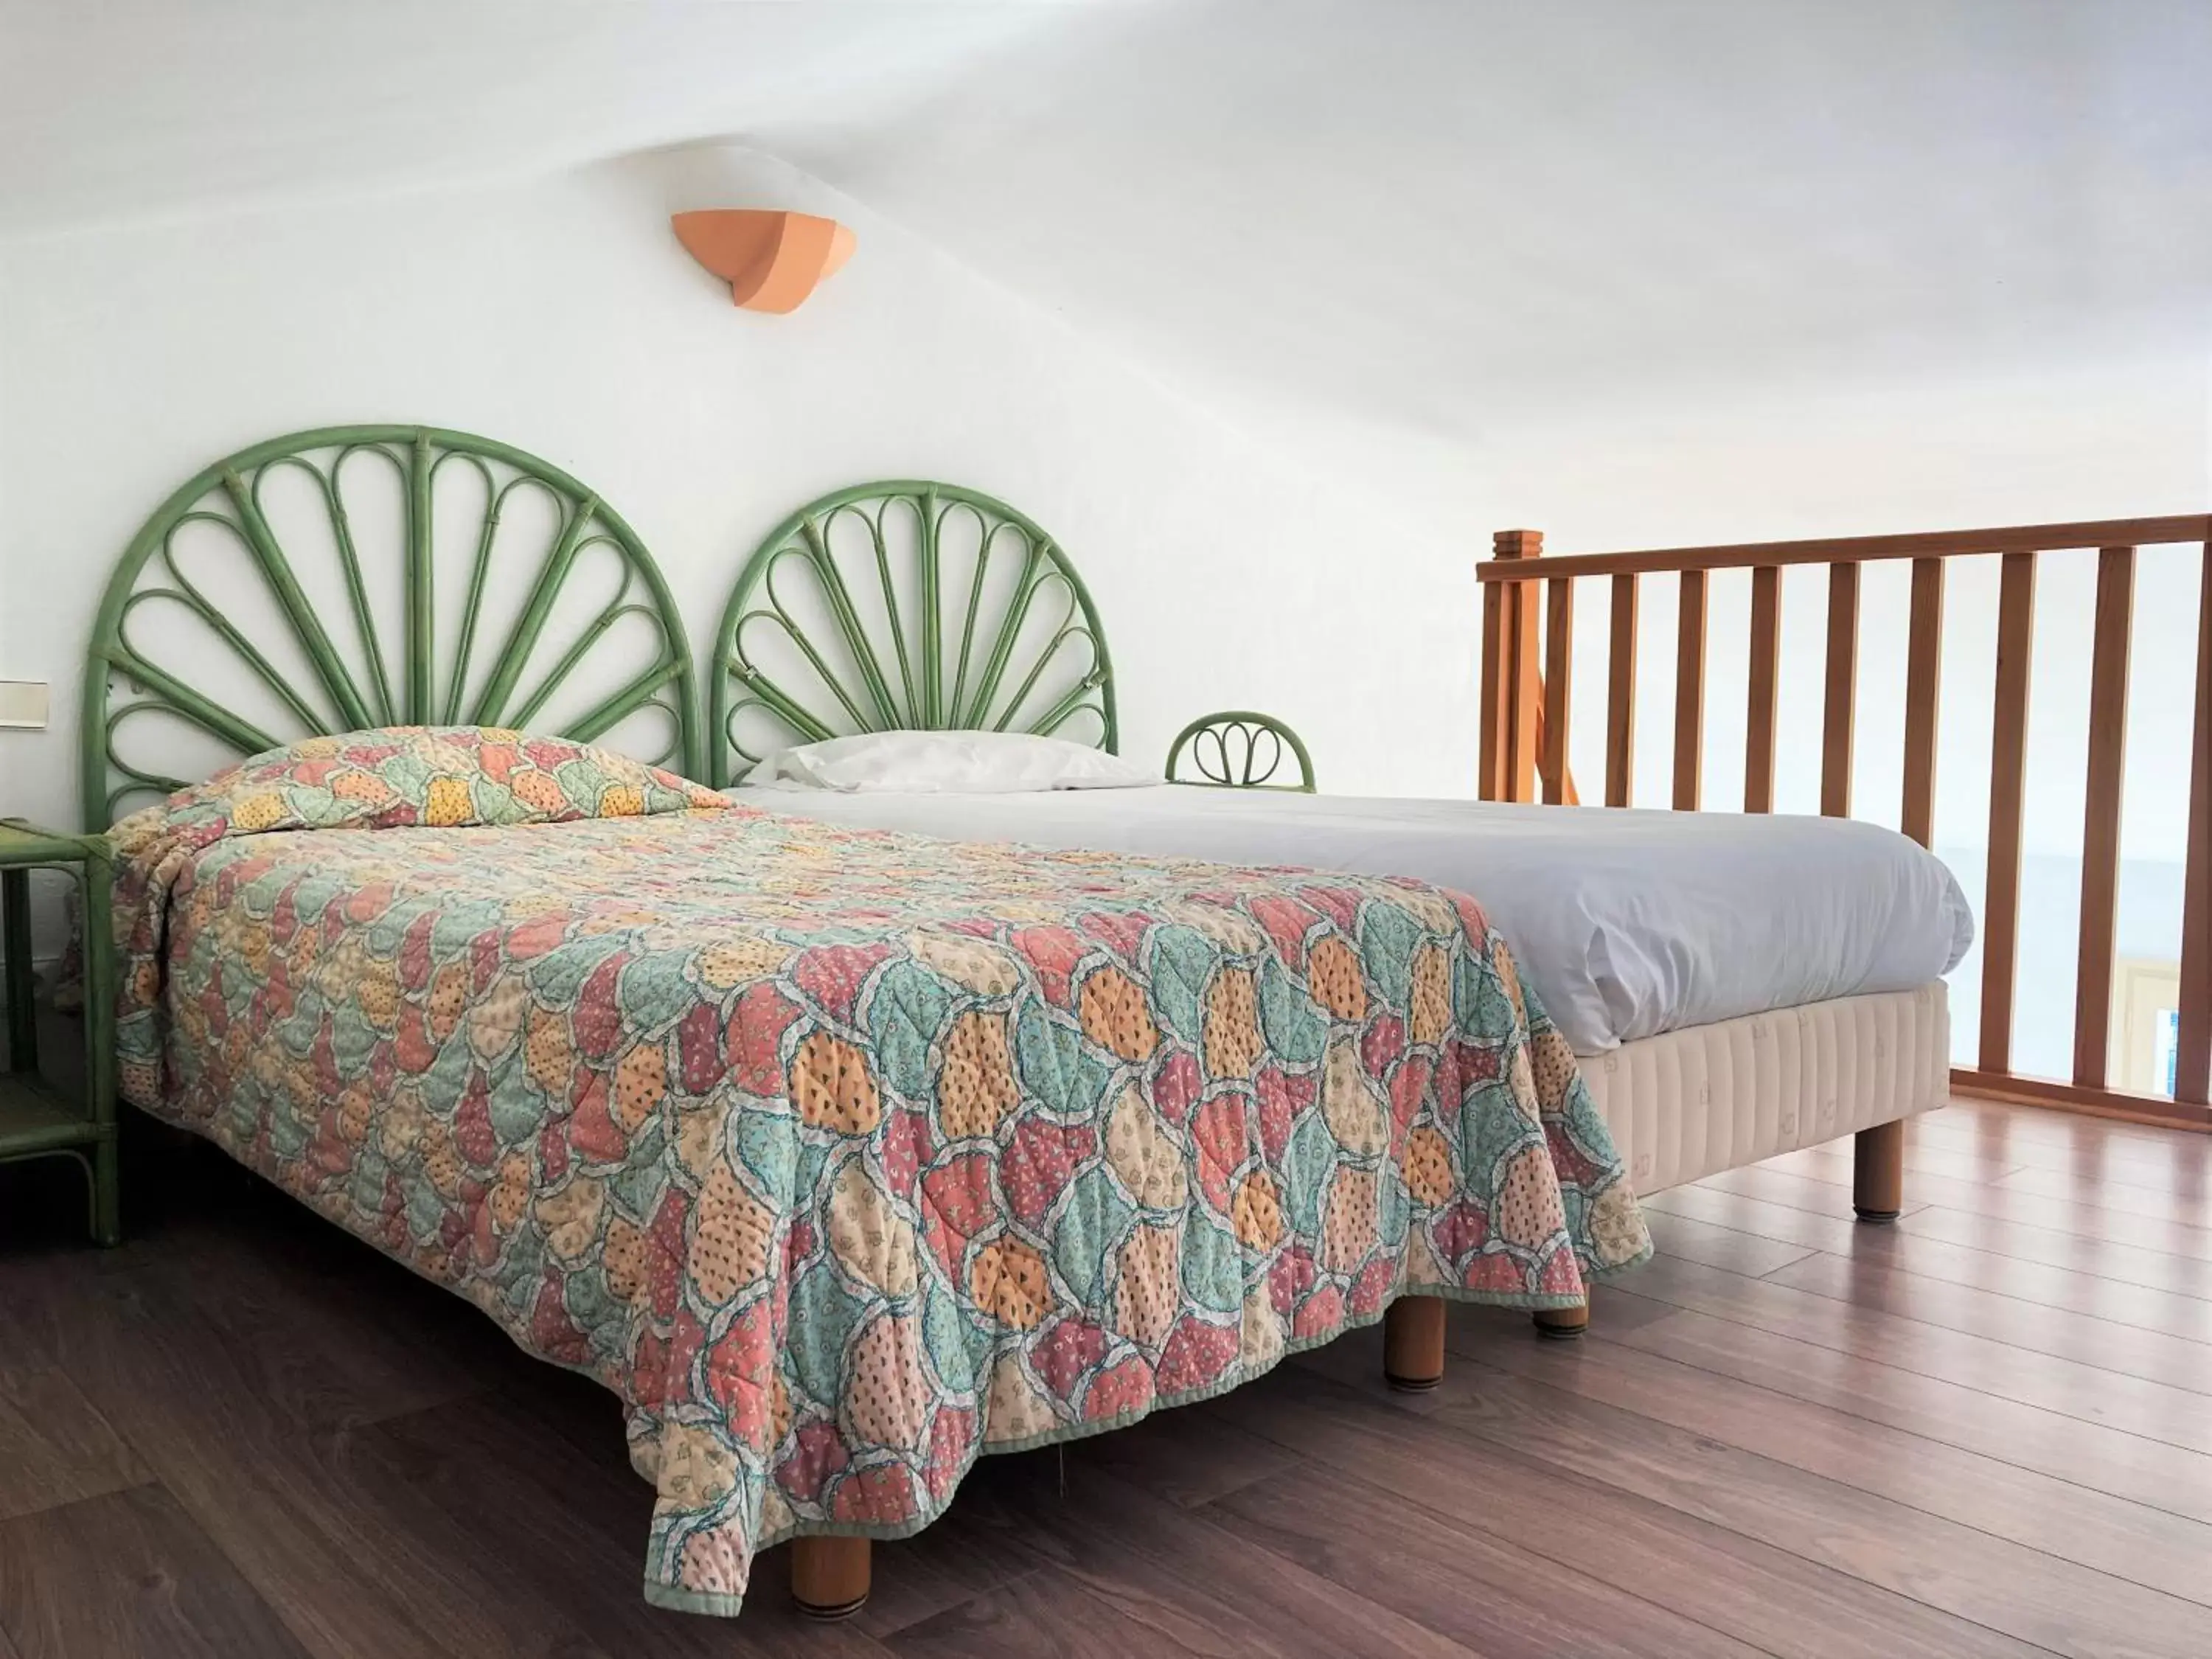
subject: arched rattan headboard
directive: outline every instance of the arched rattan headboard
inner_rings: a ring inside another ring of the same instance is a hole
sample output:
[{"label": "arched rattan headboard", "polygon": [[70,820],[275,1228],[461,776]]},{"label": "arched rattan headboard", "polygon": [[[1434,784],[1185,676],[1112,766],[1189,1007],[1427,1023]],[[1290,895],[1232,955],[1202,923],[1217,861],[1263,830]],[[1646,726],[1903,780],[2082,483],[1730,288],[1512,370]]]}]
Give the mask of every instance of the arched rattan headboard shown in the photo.
[{"label": "arched rattan headboard", "polygon": [[[959,486],[921,481],[880,481],[836,490],[793,513],[759,545],[743,568],[722,619],[710,665],[709,781],[723,787],[772,747],[860,732],[895,730],[1016,730],[1068,737],[1115,751],[1118,741],[1111,663],[1097,613],[1079,575],[1058,544],[1025,515],[994,498]],[[776,580],[792,559],[799,562],[782,592]]]},{"label": "arched rattan headboard", "polygon": [[[94,627],[82,693],[81,782],[87,828],[105,828],[126,800],[163,793],[234,758],[306,736],[394,724],[502,724],[627,747],[697,776],[702,758],[686,634],[660,574],[630,527],[578,480],[522,450],[464,433],[423,426],[325,428],[271,439],[219,460],[175,491],[135,535],[110,581]],[[117,740],[130,728],[132,749],[160,758],[125,759]],[[440,544],[462,546],[466,557],[438,566]],[[147,612],[173,606],[165,627],[154,635]],[[384,544],[396,571],[361,556]],[[477,647],[495,636],[496,655],[478,665]]]}]

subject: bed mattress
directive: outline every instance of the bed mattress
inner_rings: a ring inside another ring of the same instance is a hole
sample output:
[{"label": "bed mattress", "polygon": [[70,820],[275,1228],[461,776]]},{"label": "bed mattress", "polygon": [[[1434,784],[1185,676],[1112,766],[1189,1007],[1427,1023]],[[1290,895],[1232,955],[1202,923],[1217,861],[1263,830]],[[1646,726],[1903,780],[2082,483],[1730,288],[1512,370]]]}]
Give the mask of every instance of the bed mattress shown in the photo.
[{"label": "bed mattress", "polygon": [[1949,1041],[1947,988],[1938,980],[1911,990],[1830,1000],[1669,1032],[1582,1059],[1584,1079],[1638,1193],[1647,1194],[1940,1106],[1948,1096]]},{"label": "bed mattress", "polygon": [[1579,1054],[1596,1054],[1664,1033],[1836,999],[1917,989],[1951,970],[1972,942],[1968,902],[1944,864],[1913,842],[1882,827],[1841,819],[1328,796],[1166,786],[977,795],[738,789],[737,798],[780,812],[971,841],[1000,841],[1415,878],[1474,895],[1506,938],[1547,1010]]}]

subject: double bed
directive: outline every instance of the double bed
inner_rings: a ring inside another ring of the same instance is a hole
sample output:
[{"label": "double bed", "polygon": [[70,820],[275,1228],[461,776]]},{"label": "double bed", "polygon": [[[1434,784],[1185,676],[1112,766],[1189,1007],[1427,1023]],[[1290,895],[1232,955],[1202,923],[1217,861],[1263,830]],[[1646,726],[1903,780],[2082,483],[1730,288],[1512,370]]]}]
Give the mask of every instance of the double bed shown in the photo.
[{"label": "double bed", "polygon": [[[520,450],[435,428],[359,428],[292,434],[230,456],[175,491],[127,549],[97,619],[83,689],[85,817],[114,829],[119,1078],[135,1105],[201,1133],[321,1213],[482,1308],[529,1353],[592,1375],[624,1401],[633,1462],[657,1492],[644,1589],[660,1606],[734,1614],[761,1550],[788,1539],[800,1604],[834,1616],[866,1595],[870,1539],[903,1537],[942,1512],[975,1456],[1109,1430],[1158,1408],[1222,1393],[1351,1327],[1382,1320],[1390,1382],[1434,1384],[1449,1298],[1522,1306],[1554,1335],[1582,1328],[1592,1283],[1649,1254],[1633,1194],[1856,1131],[1863,1214],[1896,1209],[1896,1124],[1942,1100],[1947,1037],[1942,979],[1968,938],[1964,905],[1939,863],[1866,826],[1154,787],[985,795],[721,791],[766,748],[856,732],[1015,732],[1117,749],[1114,676],[1099,616],[1064,549],[1012,507],[949,484],[861,484],[796,512],[742,568],[713,646],[702,726],[684,626],[645,547],[594,491]],[[392,580],[361,556],[378,539],[392,549]]]},{"label": "double bed", "polygon": [[[1433,1382],[1447,1298],[1579,1319],[1591,1282],[1649,1252],[1631,1184],[1560,1035],[1474,900],[1419,879],[942,841],[762,812],[620,750],[690,763],[702,754],[682,624],[643,546],[592,490],[522,453],[454,432],[397,427],[303,433],[232,456],[179,489],[128,548],[102,605],[86,669],[83,790],[91,821],[153,796],[113,826],[118,1073],[126,1099],[204,1136],[345,1229],[476,1304],[528,1352],[597,1377],[624,1401],[633,1463],[657,1492],[643,1579],[659,1606],[733,1615],[760,1551],[788,1538],[801,1605],[836,1615],[866,1594],[869,1540],[907,1535],[942,1511],[975,1457],[1109,1430],[1160,1407],[1220,1394],[1351,1327],[1388,1318],[1400,1381]],[[1019,654],[1019,617],[999,647],[915,653],[939,678],[921,707],[962,707],[961,677],[1025,699],[1050,678]],[[356,490],[380,478],[400,580],[381,586],[359,556],[378,513]],[[1107,713],[1111,681],[1085,674],[1054,706]],[[1026,616],[1044,560],[1032,542],[1008,604]]]},{"label": "double bed", "polygon": [[1363,799],[1311,793],[1313,760],[1286,726],[1249,712],[1196,722],[1178,737],[1218,786],[1265,781],[1275,760],[1295,755],[1300,786],[1079,788],[967,793],[939,780],[931,793],[745,787],[754,767],[784,746],[868,732],[1017,731],[1119,748],[1114,672],[1101,617],[1066,550],[1030,518],[994,498],[946,483],[892,481],[848,487],[808,503],[773,530],[741,568],[708,664],[709,778],[740,799],[789,814],[949,837],[1415,878],[1478,895],[1568,1042],[1638,1192],[1652,1192],[1849,1133],[1858,1137],[1855,1205],[1865,1219],[1888,1219],[1899,1209],[1904,1119],[1944,1103],[1950,1062],[1947,975],[1972,943],[1972,910],[1942,862],[1902,835],[1847,818],[1721,815],[1455,800]]}]

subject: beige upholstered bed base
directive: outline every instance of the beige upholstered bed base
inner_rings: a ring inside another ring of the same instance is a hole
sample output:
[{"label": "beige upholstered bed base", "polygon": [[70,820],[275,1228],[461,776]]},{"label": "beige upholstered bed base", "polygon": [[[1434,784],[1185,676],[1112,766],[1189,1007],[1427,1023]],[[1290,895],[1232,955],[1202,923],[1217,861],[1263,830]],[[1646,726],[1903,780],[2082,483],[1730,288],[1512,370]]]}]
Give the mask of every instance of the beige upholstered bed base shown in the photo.
[{"label": "beige upholstered bed base", "polygon": [[1640,1195],[1931,1109],[1945,1102],[1948,1087],[1949,1039],[1946,986],[1938,981],[1912,990],[1833,1000],[1668,1032],[1580,1061],[1594,1100],[1604,1116]]}]

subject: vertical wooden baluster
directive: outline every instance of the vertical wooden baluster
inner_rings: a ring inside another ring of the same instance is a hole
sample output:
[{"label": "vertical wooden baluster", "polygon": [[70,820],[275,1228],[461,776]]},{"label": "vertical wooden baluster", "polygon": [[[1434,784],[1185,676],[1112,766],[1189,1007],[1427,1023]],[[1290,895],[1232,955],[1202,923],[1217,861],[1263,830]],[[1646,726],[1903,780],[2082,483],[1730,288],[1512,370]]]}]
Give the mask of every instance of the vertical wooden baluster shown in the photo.
[{"label": "vertical wooden baluster", "polygon": [[1635,574],[1620,574],[1612,578],[1606,800],[1608,806],[1625,807],[1631,804],[1633,775],[1634,702],[1637,659],[1638,580]]},{"label": "vertical wooden baluster", "polygon": [[2106,1084],[2111,990],[2113,963],[2135,549],[2112,546],[2100,550],[2091,678],[2087,798],[2085,812],[2073,1081],[2079,1086],[2102,1089]]},{"label": "vertical wooden baluster", "polygon": [[[1536,727],[1540,699],[1535,691],[1539,678],[1538,624],[1535,587],[1533,580],[1507,583],[1504,603],[1509,674],[1500,688],[1512,706],[1504,726],[1506,753],[1504,763],[1505,799],[1528,803],[1536,799]],[[1541,554],[1543,538],[1539,531],[1517,530],[1496,532],[1493,541],[1494,556],[1500,560],[1534,559]]]},{"label": "vertical wooden baluster", "polygon": [[2203,549],[2201,573],[2195,704],[2185,889],[2174,1097],[2177,1102],[2205,1106],[2212,1085],[2212,540]]},{"label": "vertical wooden baluster", "polygon": [[2019,914],[2033,627],[2037,555],[2032,551],[2003,555],[1999,601],[1990,804],[1988,877],[1982,929],[1983,960],[1978,1048],[1979,1069],[1996,1075],[2009,1073]]},{"label": "vertical wooden baluster", "polygon": [[1925,847],[1931,846],[1936,768],[1945,562],[1940,556],[1914,560],[1908,630],[1908,655],[1901,829],[1904,834]]},{"label": "vertical wooden baluster", "polygon": [[1678,643],[1673,806],[1677,811],[1696,811],[1700,806],[1705,685],[1707,577],[1703,569],[1681,572],[1678,617]]},{"label": "vertical wooden baluster", "polygon": [[1822,814],[1846,817],[1850,811],[1856,660],[1859,568],[1856,563],[1839,563],[1831,567],[1828,606],[1821,801]]},{"label": "vertical wooden baluster", "polygon": [[1772,811],[1778,675],[1780,569],[1775,566],[1755,568],[1753,578],[1745,778],[1745,810],[1754,814]]},{"label": "vertical wooden baluster", "polygon": [[1500,800],[1505,798],[1504,766],[1507,745],[1504,725],[1510,712],[1510,699],[1504,688],[1508,665],[1504,630],[1504,585],[1496,582],[1482,583],[1483,605],[1478,795],[1483,800]]},{"label": "vertical wooden baluster", "polygon": [[1571,578],[1553,578],[1546,584],[1547,602],[1543,735],[1543,793],[1546,804],[1566,804],[1568,799],[1568,738],[1570,720],[1573,582]]},{"label": "vertical wooden baluster", "polygon": [[1517,802],[1534,802],[1537,797],[1538,726],[1540,717],[1538,594],[1534,582],[1516,582],[1508,592],[1516,671],[1512,684],[1513,718],[1510,732],[1509,799]]}]

